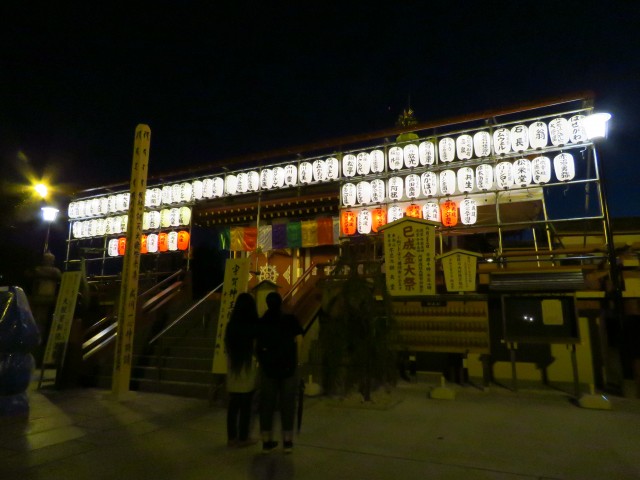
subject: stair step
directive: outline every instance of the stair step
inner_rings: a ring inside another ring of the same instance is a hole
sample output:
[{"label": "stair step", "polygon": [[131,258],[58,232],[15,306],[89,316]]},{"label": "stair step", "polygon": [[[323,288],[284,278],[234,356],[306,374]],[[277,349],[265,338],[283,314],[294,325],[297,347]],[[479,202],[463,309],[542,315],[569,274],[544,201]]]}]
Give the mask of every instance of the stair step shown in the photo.
[{"label": "stair step", "polygon": [[168,356],[158,357],[154,355],[145,356],[139,355],[141,356],[134,356],[134,365],[144,367],[156,367],[159,365],[165,368],[169,368],[204,371],[210,371],[212,367],[213,355],[205,358],[191,358]]},{"label": "stair step", "polygon": [[212,387],[210,384],[200,384],[196,383],[172,381],[173,382],[164,381],[160,383],[155,381],[139,379],[132,380],[132,385],[135,385],[135,390],[149,392],[159,393],[196,398],[208,398]]},{"label": "stair step", "polygon": [[136,366],[132,370],[131,375],[132,379],[141,380],[148,380],[166,382],[182,382],[202,384],[207,385],[211,383],[212,373],[208,370],[195,370],[171,368],[165,368]]}]

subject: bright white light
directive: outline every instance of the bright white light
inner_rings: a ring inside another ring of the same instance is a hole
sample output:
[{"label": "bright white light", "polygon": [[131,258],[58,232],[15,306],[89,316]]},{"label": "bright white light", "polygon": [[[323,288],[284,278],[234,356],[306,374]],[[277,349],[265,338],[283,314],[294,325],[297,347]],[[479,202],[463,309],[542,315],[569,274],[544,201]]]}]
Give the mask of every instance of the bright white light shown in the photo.
[{"label": "bright white light", "polygon": [[51,207],[43,207],[41,208],[42,212],[42,217],[44,221],[48,222],[52,222],[56,220],[59,211],[57,208]]},{"label": "bright white light", "polygon": [[587,116],[583,119],[583,125],[588,139],[592,140],[600,138],[605,138],[607,133],[607,123],[611,118],[611,114],[607,113],[596,113],[591,115]]},{"label": "bright white light", "polygon": [[45,199],[48,195],[48,189],[46,185],[42,183],[38,183],[33,187],[36,192],[41,198]]}]

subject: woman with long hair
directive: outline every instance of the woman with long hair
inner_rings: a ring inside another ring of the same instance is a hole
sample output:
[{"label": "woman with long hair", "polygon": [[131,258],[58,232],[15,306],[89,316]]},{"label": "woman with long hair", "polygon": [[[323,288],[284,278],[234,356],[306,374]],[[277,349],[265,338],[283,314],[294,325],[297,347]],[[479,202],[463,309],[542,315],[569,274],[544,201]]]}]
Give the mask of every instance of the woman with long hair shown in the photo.
[{"label": "woman with long hair", "polygon": [[257,443],[249,438],[252,402],[256,386],[257,365],[254,353],[255,334],[258,318],[256,303],[253,297],[248,293],[240,293],[236,299],[225,333],[225,343],[228,369],[227,378],[227,390],[229,397],[227,416],[228,447],[240,447]]}]

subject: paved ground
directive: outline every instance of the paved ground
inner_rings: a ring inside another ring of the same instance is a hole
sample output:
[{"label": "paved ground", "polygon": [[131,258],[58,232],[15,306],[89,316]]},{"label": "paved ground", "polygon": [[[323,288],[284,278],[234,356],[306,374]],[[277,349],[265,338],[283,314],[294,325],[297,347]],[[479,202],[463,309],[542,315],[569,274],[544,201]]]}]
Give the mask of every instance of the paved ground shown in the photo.
[{"label": "paved ground", "polygon": [[401,384],[396,391],[399,402],[387,410],[336,406],[324,398],[307,399],[302,429],[291,456],[279,451],[261,456],[259,446],[230,450],[225,445],[225,409],[200,400],[137,392],[127,401],[114,401],[104,390],[31,391],[30,400],[31,409],[29,419],[0,419],[0,479],[69,479],[137,479],[284,479],[497,479],[501,480],[554,479],[640,479],[640,400],[612,398],[612,411],[582,409],[573,404],[566,393],[548,388],[522,389],[517,393],[496,386],[485,392],[472,387],[454,387],[457,397],[453,401],[428,399],[426,384]]}]

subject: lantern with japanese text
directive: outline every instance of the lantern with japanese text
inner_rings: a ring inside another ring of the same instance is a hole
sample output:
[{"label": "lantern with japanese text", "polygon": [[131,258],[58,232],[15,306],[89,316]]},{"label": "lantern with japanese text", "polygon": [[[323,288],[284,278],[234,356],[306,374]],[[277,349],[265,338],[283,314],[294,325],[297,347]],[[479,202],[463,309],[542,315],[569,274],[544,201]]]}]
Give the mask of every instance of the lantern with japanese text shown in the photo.
[{"label": "lantern with japanese text", "polygon": [[265,168],[260,171],[260,185],[261,189],[265,189],[267,190],[272,188],[274,181],[273,172],[270,168]]},{"label": "lantern with japanese text", "polygon": [[397,147],[391,147],[388,152],[388,165],[390,170],[396,171],[401,169],[403,165],[403,152],[402,148],[395,146]]},{"label": "lantern with japanese text", "polygon": [[420,143],[419,148],[419,156],[420,164],[424,166],[427,165],[433,165],[435,162],[435,144],[431,141],[425,141]]},{"label": "lantern with japanese text", "polygon": [[371,203],[372,192],[370,183],[366,181],[360,181],[356,186],[356,197],[357,203],[362,204],[367,204]]},{"label": "lantern with japanese text", "polygon": [[248,191],[256,191],[259,189],[260,185],[260,176],[258,172],[256,171],[249,171],[247,174],[247,187]]},{"label": "lantern with japanese text", "polygon": [[298,176],[297,171],[297,166],[290,164],[284,167],[284,186],[293,186],[297,185]]},{"label": "lantern with japanese text", "polygon": [[424,219],[437,222],[440,222],[440,206],[435,202],[431,201],[423,204],[423,210],[422,215]]},{"label": "lantern with japanese text", "polygon": [[522,158],[517,160],[513,164],[513,169],[514,183],[519,186],[524,187],[530,184],[532,180],[532,175],[531,162],[527,159]]},{"label": "lantern with japanese text", "polygon": [[422,210],[420,206],[420,205],[415,204],[411,204],[406,208],[405,212],[405,216],[409,217],[418,218],[422,218]]},{"label": "lantern with japanese text", "polygon": [[106,233],[106,223],[104,218],[99,218],[101,219],[97,219],[97,227],[96,234],[99,236],[104,236]]},{"label": "lantern with japanese text", "polygon": [[455,159],[456,147],[456,143],[454,139],[449,137],[444,137],[439,142],[439,157],[441,162],[450,162]]},{"label": "lantern with japanese text", "polygon": [[210,197],[215,198],[222,197],[224,193],[225,189],[225,180],[221,177],[215,177],[211,179],[211,192]]},{"label": "lantern with japanese text", "polygon": [[452,227],[458,224],[458,210],[455,201],[447,200],[441,204],[441,221],[444,226],[448,227]]},{"label": "lantern with japanese text", "polygon": [[424,196],[431,197],[435,196],[437,193],[437,185],[438,183],[437,176],[434,172],[428,171],[421,174],[421,183],[422,193]]},{"label": "lantern with japanese text", "polygon": [[560,153],[559,155],[555,156],[553,161],[555,174],[559,181],[567,181],[572,180],[575,176],[575,167],[573,157],[571,154],[565,153]]},{"label": "lantern with japanese text", "polygon": [[409,144],[404,146],[403,150],[404,162],[406,168],[416,168],[419,164],[419,150],[417,145],[413,144]]},{"label": "lantern with japanese text", "polygon": [[124,229],[123,219],[122,216],[117,216],[113,217],[113,222],[112,227],[113,233],[118,234],[119,234],[123,233]]},{"label": "lantern with japanese text", "polygon": [[191,217],[191,209],[188,207],[184,206],[179,209],[179,217],[178,224],[181,225],[189,225]]},{"label": "lantern with japanese text", "polygon": [[375,179],[370,182],[371,188],[371,202],[376,203],[380,203],[384,201],[385,197],[385,182],[381,179]]},{"label": "lantern with japanese text", "polygon": [[513,166],[511,162],[500,162],[496,167],[495,176],[496,184],[498,188],[507,189],[513,186]]},{"label": "lantern with japanese text", "polygon": [[532,149],[538,149],[546,147],[548,142],[548,135],[547,126],[545,122],[537,121],[532,123],[529,127],[529,142]]},{"label": "lantern with japanese text", "polygon": [[248,180],[247,173],[245,172],[241,172],[236,175],[237,182],[236,189],[237,193],[243,193],[247,192],[248,188]]},{"label": "lantern with japanese text", "polygon": [[389,199],[394,200],[400,200],[403,195],[403,181],[401,177],[391,177],[388,181],[388,195]]},{"label": "lantern with japanese text", "polygon": [[70,202],[68,206],[68,218],[70,219],[74,219],[78,217],[78,207],[77,202]]},{"label": "lantern with japanese text", "polygon": [[525,125],[516,125],[512,127],[510,132],[511,136],[511,147],[513,151],[517,152],[521,152],[526,150],[529,146],[529,138],[528,127]]},{"label": "lantern with japanese text", "polygon": [[371,165],[371,173],[382,173],[385,167],[384,152],[381,150],[377,149],[370,152],[369,154]]},{"label": "lantern with japanese text", "polygon": [[467,193],[471,192],[474,188],[474,170],[469,167],[463,167],[457,170],[457,184],[459,192]]},{"label": "lantern with japanese text", "polygon": [[282,167],[277,166],[273,168],[273,187],[276,188],[280,188],[284,186],[285,178],[285,171],[283,167]]},{"label": "lantern with japanese text", "polygon": [[109,256],[114,257],[118,256],[118,240],[117,238],[109,239],[107,251]]},{"label": "lantern with japanese text", "polygon": [[150,211],[149,213],[148,211],[149,217],[149,229],[155,229],[160,228],[161,224],[161,212],[157,211]]},{"label": "lantern with japanese text", "polygon": [[544,156],[540,156],[532,159],[532,177],[533,181],[537,184],[545,184],[549,182],[551,178],[551,166],[550,159]]},{"label": "lantern with japanese text", "polygon": [[100,199],[98,198],[94,198],[90,200],[90,205],[89,212],[91,216],[96,216],[100,214]]},{"label": "lantern with japanese text", "polygon": [[385,209],[379,207],[372,210],[372,232],[377,233],[380,227],[386,224],[386,213]]},{"label": "lantern with japanese text", "polygon": [[395,204],[388,208],[387,214],[388,222],[390,223],[402,218],[403,218],[404,214],[403,210],[399,205]]},{"label": "lantern with japanese text", "polygon": [[156,253],[158,250],[158,235],[154,233],[153,234],[149,234],[147,237],[147,249],[149,253]]},{"label": "lantern with japanese text", "polygon": [[410,174],[405,177],[405,191],[407,198],[414,199],[420,195],[420,177],[416,174]]},{"label": "lantern with japanese text", "polygon": [[169,211],[170,226],[179,226],[180,224],[180,209],[178,208],[171,208]]},{"label": "lantern with japanese text", "polygon": [[584,115],[574,115],[569,119],[570,129],[570,141],[573,143],[580,143],[586,141],[587,139],[586,131],[585,131],[583,123]]},{"label": "lantern with japanese text", "polygon": [[357,161],[356,156],[352,154],[345,154],[342,159],[342,172],[345,177],[352,177],[356,175],[357,169],[357,164],[356,166]]},{"label": "lantern with japanese text", "polygon": [[120,255],[121,256],[125,254],[126,248],[126,238],[124,237],[119,237],[118,240],[118,255]]},{"label": "lantern with japanese text", "polygon": [[340,176],[339,162],[336,158],[332,157],[325,160],[327,171],[327,179],[332,180],[338,180]]},{"label": "lantern with japanese text", "polygon": [[179,184],[174,184],[171,186],[172,192],[172,203],[179,203],[181,200],[181,185]]},{"label": "lantern with japanese text", "polygon": [[496,155],[503,155],[509,153],[511,149],[511,145],[510,130],[506,128],[499,128],[494,131],[493,136],[493,141],[494,151]]},{"label": "lantern with japanese text", "polygon": [[490,165],[486,164],[481,164],[476,167],[476,185],[479,190],[486,191],[492,188],[493,184],[493,169]]},{"label": "lantern with japanese text", "polygon": [[[192,182],[192,188],[193,196],[194,200],[202,200],[204,191],[203,186],[203,182],[200,180],[196,180]],[[151,206],[150,204],[146,206]],[[149,192],[149,190],[146,191]]]},{"label": "lantern with japanese text", "polygon": [[353,211],[349,210],[344,210],[341,215],[342,231],[343,235],[351,235],[355,234],[357,226],[356,223],[356,215]]},{"label": "lantern with japanese text", "polygon": [[[116,195],[109,195],[107,198],[108,202],[108,205],[109,213],[114,213],[117,211],[116,200]],[[81,213],[79,209],[78,216],[82,216],[82,211]],[[160,195],[160,201],[162,201],[162,195]],[[78,207],[80,210],[80,203],[82,202],[79,202]]]},{"label": "lantern with japanese text", "polygon": [[192,184],[187,182],[184,182],[180,184],[180,201],[184,203],[189,202],[192,200],[193,196],[193,189]]},{"label": "lantern with japanese text", "polygon": [[473,139],[469,134],[464,134],[456,137],[456,151],[457,155],[460,160],[466,160],[472,158],[473,154]]},{"label": "lantern with japanese text", "polygon": [[183,251],[188,249],[190,236],[189,232],[184,230],[182,230],[178,232],[178,240],[177,244],[178,250],[182,250]]},{"label": "lantern with japanese text", "polygon": [[109,213],[108,208],[108,199],[106,196],[100,198],[100,202],[99,213],[101,215],[106,215]]},{"label": "lantern with japanese text", "polygon": [[466,198],[460,202],[460,212],[461,222],[466,225],[474,225],[477,221],[477,203],[474,199]]},{"label": "lantern with japanese text", "polygon": [[[105,220],[105,235],[109,235],[114,233],[113,226],[113,217],[107,217]],[[77,221],[75,224],[74,222],[74,228],[76,223],[78,223]]]},{"label": "lantern with japanese text", "polygon": [[372,227],[372,215],[370,211],[366,208],[359,211],[357,217],[357,229],[358,233],[363,234],[370,234]]},{"label": "lantern with japanese text", "polygon": [[325,181],[328,179],[328,169],[327,164],[324,160],[320,159],[316,159],[312,164],[313,172],[313,176],[314,180],[318,182]]},{"label": "lantern with japanese text", "polygon": [[176,251],[178,248],[178,234],[176,231],[172,231],[168,233],[168,250],[171,251]]},{"label": "lantern with japanese text", "polygon": [[141,254],[145,254],[148,253],[147,236],[148,235],[141,235],[140,252]]},{"label": "lantern with japanese text", "polygon": [[561,117],[557,117],[550,121],[548,126],[549,130],[549,135],[551,142],[554,146],[561,146],[565,145],[569,143],[571,131],[569,123],[567,119]]},{"label": "lantern with japanese text", "polygon": [[224,184],[224,189],[226,194],[229,195],[233,195],[237,193],[238,181],[237,175],[229,174],[225,177]]},{"label": "lantern with japanese text", "polygon": [[357,154],[356,165],[356,170],[358,174],[363,175],[367,175],[370,173],[371,165],[370,155],[366,152],[361,152]]},{"label": "lantern with japanese text", "polygon": [[356,186],[352,183],[345,183],[342,187],[342,202],[344,206],[354,206],[357,198],[357,190]]},{"label": "lantern with japanese text", "polygon": [[158,251],[163,252],[169,251],[168,250],[168,234],[167,232],[163,232],[159,234],[158,235]]},{"label": "lantern with japanese text", "polygon": [[299,163],[298,175],[299,173],[299,180],[300,184],[308,184],[312,182],[313,178],[313,167],[311,163],[307,161]]},{"label": "lantern with japanese text", "polygon": [[93,219],[89,221],[89,237],[93,237],[97,235],[97,220],[95,219]]},{"label": "lantern with japanese text", "polygon": [[491,136],[488,132],[484,131],[480,131],[474,134],[473,139],[475,155],[480,158],[489,156],[491,153]]},{"label": "lantern with japanese text", "polygon": [[452,170],[445,170],[440,173],[439,181],[440,185],[440,191],[442,195],[450,195],[455,193],[456,181],[456,173]]}]

